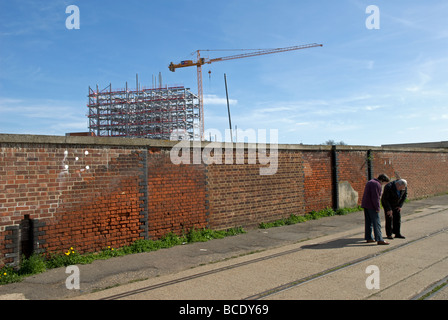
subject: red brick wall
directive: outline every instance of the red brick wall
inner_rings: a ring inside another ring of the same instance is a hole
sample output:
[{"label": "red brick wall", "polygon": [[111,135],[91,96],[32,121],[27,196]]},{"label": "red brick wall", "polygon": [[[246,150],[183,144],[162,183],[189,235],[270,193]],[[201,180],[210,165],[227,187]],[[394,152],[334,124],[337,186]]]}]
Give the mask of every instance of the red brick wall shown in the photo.
[{"label": "red brick wall", "polygon": [[[328,146],[286,146],[278,150],[278,167],[274,175],[260,175],[260,161],[250,162],[247,149],[244,154],[244,163],[238,165],[234,154],[233,163],[227,165],[224,152],[222,164],[173,164],[170,158],[170,151],[174,143],[150,141],[142,139],[121,139],[88,137],[0,136],[0,265],[10,261],[4,255],[10,253],[13,234],[7,227],[18,226],[25,215],[37,222],[39,247],[47,252],[62,252],[73,246],[80,252],[97,251],[107,246],[120,247],[143,237],[157,239],[169,232],[180,234],[192,228],[222,229],[239,226],[254,227],[261,222],[268,222],[287,217],[291,214],[303,214],[333,206],[332,150]],[[392,150],[372,147],[371,156],[374,177],[383,172],[392,178],[398,175],[408,180],[409,199],[448,192],[448,152],[407,149]],[[337,181],[347,181],[358,193],[360,203],[367,178],[367,147],[337,146]]]},{"label": "red brick wall", "polygon": [[[86,177],[81,181],[77,181],[62,199],[61,204],[56,216],[48,222],[44,228],[47,251],[54,251],[73,246],[82,252],[99,250],[108,246],[116,247],[131,243],[139,237],[139,228],[141,215],[140,200],[141,193],[139,184],[140,160],[139,154],[128,150],[112,150],[116,152],[105,166],[99,165],[96,169],[94,164],[93,169],[90,173],[91,177]],[[98,157],[96,163],[102,163],[105,157],[101,149],[91,154]]]},{"label": "red brick wall", "polygon": [[346,150],[342,151],[338,151],[338,182],[348,181],[352,187],[358,194],[358,205],[361,205],[362,197],[367,179],[367,151],[355,151]]},{"label": "red brick wall", "polygon": [[442,193],[448,191],[448,153],[440,153],[419,151],[421,152],[374,152],[374,163],[375,173],[380,173],[380,169],[384,171],[392,178],[396,178],[400,177],[407,180],[408,184],[408,198],[413,199]]},{"label": "red brick wall", "polygon": [[[157,239],[169,232],[181,233],[192,228],[202,228],[207,226],[207,214],[205,196],[205,165],[173,165],[169,157],[169,149],[161,150],[140,150],[112,147],[108,148],[85,146],[41,146],[2,147],[0,162],[0,229],[0,249],[6,254],[5,227],[19,224],[27,213],[31,219],[45,220],[45,226],[40,229],[44,233],[39,237],[40,247],[48,252],[62,252],[73,246],[80,253],[100,250],[108,246],[117,247],[129,244],[142,236],[142,222],[144,209],[148,210],[148,238]],[[147,185],[148,200],[146,209],[143,200],[144,183]],[[147,153],[146,160],[147,165],[146,178],[142,176],[144,172],[143,153]]]},{"label": "red brick wall", "polygon": [[223,159],[222,164],[212,164],[207,166],[207,191],[209,196],[210,218],[210,228],[215,229],[222,229],[241,226],[248,227],[255,227],[261,222],[273,221],[294,214],[304,214],[304,199],[302,157],[301,153],[282,150],[278,150],[278,165],[276,173],[272,175],[260,175],[260,169],[262,165],[258,162],[254,164],[248,164],[248,153],[246,149],[244,160],[244,164],[227,164]]},{"label": "red brick wall", "polygon": [[371,156],[372,166],[373,166],[373,170],[372,174],[374,178],[377,178],[379,174],[383,173],[387,175],[390,179],[395,179],[396,175],[394,167],[392,160],[393,153],[381,152],[372,152]]},{"label": "red brick wall", "polygon": [[12,254],[14,251],[14,249],[10,247],[13,245],[13,231],[11,230],[6,229],[5,231],[1,232],[0,233],[0,268],[6,264],[13,263],[14,259],[9,257],[9,258],[5,256],[8,254]]},{"label": "red brick wall", "polygon": [[303,161],[305,202],[305,212],[307,213],[313,210],[318,211],[333,206],[332,199],[332,179],[331,156],[331,151],[303,151]]},{"label": "red brick wall", "polygon": [[17,225],[27,213],[31,219],[45,220],[46,226],[42,228],[43,234],[40,238],[43,248],[50,252],[63,250],[72,246],[81,252],[98,250],[108,245],[122,245],[134,241],[138,236],[140,208],[139,175],[141,166],[139,154],[131,149],[97,148],[78,146],[69,147],[55,146],[24,147],[3,148],[1,166],[5,168],[3,177],[7,183],[0,186],[3,196],[0,226]]},{"label": "red brick wall", "polygon": [[183,231],[187,232],[192,228],[203,228],[207,226],[206,194],[205,189],[206,182],[205,177],[205,164],[185,164],[175,165],[171,162],[169,150],[159,149],[151,152],[148,156],[148,196],[149,234],[150,238],[158,238],[170,232],[174,232],[181,235]]}]

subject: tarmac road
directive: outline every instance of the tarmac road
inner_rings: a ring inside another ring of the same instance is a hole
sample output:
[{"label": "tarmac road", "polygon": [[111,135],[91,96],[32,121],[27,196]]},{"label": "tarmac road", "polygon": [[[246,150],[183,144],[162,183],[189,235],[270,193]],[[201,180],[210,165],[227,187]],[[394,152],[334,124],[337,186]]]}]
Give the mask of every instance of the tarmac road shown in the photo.
[{"label": "tarmac road", "polygon": [[[19,283],[0,286],[0,299],[98,299],[164,299],[213,300],[256,299],[260,300],[315,299],[416,299],[448,279],[448,195],[408,202],[403,208],[402,229],[406,239],[393,239],[388,247],[365,243],[363,238],[364,218],[361,212],[325,218],[295,225],[261,230],[250,230],[247,234],[201,243],[191,244],[153,252],[120,257],[79,266],[81,283],[80,289],[69,290],[64,286],[68,275],[63,267],[30,277]],[[447,285],[426,298],[447,300]]]}]

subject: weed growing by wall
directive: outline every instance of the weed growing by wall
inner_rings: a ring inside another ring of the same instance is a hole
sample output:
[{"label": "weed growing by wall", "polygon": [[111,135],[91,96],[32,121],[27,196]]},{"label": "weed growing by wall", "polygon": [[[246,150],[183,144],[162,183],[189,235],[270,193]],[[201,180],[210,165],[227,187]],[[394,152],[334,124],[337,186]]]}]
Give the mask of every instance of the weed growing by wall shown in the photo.
[{"label": "weed growing by wall", "polygon": [[291,214],[290,217],[284,219],[280,219],[272,222],[266,223],[263,222],[259,224],[259,229],[267,229],[272,227],[276,227],[295,224],[305,222],[309,220],[316,220],[321,218],[326,217],[337,215],[345,215],[349,213],[354,212],[362,211],[362,208],[359,206],[352,208],[341,208],[336,210],[336,211],[331,208],[327,208],[319,211],[314,211],[314,210],[309,213],[305,215],[297,215]]},{"label": "weed growing by wall", "polygon": [[72,246],[62,253],[53,253],[46,256],[43,254],[34,254],[27,259],[23,259],[18,270],[8,267],[4,267],[0,269],[0,285],[20,281],[25,277],[46,271],[48,269],[80,264],[87,264],[91,263],[95,260],[102,260],[135,253],[148,252],[155,251],[164,248],[168,248],[179,245],[197,242],[205,242],[214,239],[218,239],[245,233],[243,228],[239,227],[225,230],[215,231],[208,229],[192,229],[181,236],[179,236],[171,232],[158,240],[150,240],[140,239],[128,246],[124,246],[120,248],[115,248],[108,246],[101,251],[95,253],[81,254]]}]

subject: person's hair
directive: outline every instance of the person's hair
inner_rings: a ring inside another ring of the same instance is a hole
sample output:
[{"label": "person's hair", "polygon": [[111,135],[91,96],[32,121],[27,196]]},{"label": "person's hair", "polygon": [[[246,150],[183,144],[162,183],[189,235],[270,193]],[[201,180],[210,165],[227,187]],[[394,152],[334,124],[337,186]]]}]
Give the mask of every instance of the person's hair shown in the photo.
[{"label": "person's hair", "polygon": [[403,186],[407,187],[407,181],[404,179],[400,179],[395,182],[400,185],[405,185]]},{"label": "person's hair", "polygon": [[378,180],[384,182],[388,182],[390,181],[389,177],[385,174],[381,174],[378,176]]}]

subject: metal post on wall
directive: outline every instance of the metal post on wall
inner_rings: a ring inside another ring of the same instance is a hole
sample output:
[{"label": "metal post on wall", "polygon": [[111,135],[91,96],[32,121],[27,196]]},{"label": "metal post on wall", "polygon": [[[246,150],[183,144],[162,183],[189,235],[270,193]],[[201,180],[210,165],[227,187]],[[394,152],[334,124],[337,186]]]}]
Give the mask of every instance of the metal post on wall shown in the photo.
[{"label": "metal post on wall", "polygon": [[335,210],[339,209],[339,198],[338,181],[339,177],[338,176],[338,164],[337,149],[336,151],[337,146],[333,144],[331,151],[331,158],[332,178],[332,191],[333,199],[333,209]]},{"label": "metal post on wall", "polygon": [[367,180],[369,181],[373,179],[373,165],[372,161],[373,159],[372,150],[369,149],[367,152],[367,160],[366,158],[367,164]]}]

